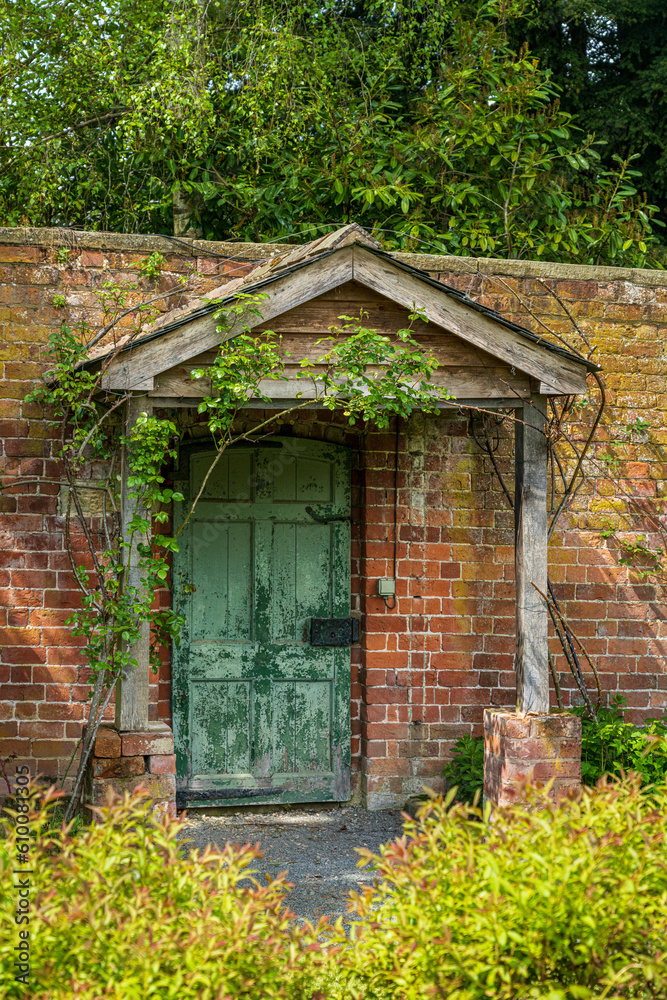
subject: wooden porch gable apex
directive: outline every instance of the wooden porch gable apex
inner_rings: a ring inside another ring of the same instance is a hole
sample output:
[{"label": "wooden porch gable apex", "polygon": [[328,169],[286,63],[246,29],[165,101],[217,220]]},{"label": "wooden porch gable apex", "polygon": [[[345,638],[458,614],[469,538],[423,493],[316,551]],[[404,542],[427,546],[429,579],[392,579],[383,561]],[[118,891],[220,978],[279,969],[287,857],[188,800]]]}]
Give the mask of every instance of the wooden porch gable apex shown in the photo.
[{"label": "wooden porch gable apex", "polygon": [[[550,396],[586,392],[586,374],[598,367],[580,356],[557,346],[503,318],[500,314],[468,299],[465,295],[380,250],[376,240],[354,223],[315,241],[276,255],[244,277],[220,286],[199,302],[164,314],[146,335],[126,345],[117,346],[103,383],[110,390],[153,390],[156,376],[218,346],[220,338],[214,313],[243,294],[262,293],[266,298],[255,308],[258,313],[251,326],[259,326],[352,280],[406,309],[418,308],[432,324],[530,377],[539,391]],[[91,356],[87,364],[98,364],[113,352],[107,348]],[[241,319],[226,335],[226,340],[237,335],[249,321]]]}]

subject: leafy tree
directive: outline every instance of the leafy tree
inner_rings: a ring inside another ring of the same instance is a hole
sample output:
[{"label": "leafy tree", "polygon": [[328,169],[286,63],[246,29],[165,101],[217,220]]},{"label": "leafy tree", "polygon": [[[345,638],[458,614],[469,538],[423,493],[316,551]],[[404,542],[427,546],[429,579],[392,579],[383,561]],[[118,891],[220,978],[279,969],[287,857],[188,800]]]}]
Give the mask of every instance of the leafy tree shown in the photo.
[{"label": "leafy tree", "polygon": [[367,2],[251,0],[236,5],[220,0],[93,0],[62,4],[49,0],[0,0],[0,138],[3,166],[0,184],[0,221],[11,224],[61,224],[121,230],[201,231],[208,237],[258,239],[278,237],[355,218],[383,233],[386,245],[413,249],[421,240],[447,252],[660,266],[661,252],[653,227],[654,208],[637,200],[629,157],[602,170],[594,141],[558,106],[558,88],[525,47],[515,52],[505,30],[523,16],[523,0],[371,0]]},{"label": "leafy tree", "polygon": [[600,139],[603,162],[612,166],[614,154],[623,158],[636,154],[635,166],[643,176],[638,186],[660,207],[663,222],[667,212],[667,8],[661,0],[537,0],[532,18],[513,21],[508,29],[516,49],[527,42],[545,68],[549,68],[562,90],[561,106]]}]

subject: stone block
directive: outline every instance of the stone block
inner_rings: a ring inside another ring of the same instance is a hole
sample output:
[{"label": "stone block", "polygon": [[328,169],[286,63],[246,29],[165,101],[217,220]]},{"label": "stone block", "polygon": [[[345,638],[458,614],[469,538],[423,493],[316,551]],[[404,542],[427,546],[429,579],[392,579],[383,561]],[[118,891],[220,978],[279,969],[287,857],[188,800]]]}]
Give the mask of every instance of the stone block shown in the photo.
[{"label": "stone block", "polygon": [[142,755],[146,756],[161,755],[171,755],[174,751],[173,733],[167,725],[163,723],[150,724],[146,730],[140,731],[121,731],[122,749],[122,756],[129,756]]},{"label": "stone block", "polygon": [[485,731],[484,794],[486,799],[497,805],[506,805],[521,798],[525,784],[551,782],[551,796],[556,799],[580,786],[581,768],[581,721],[578,717],[562,713],[543,715],[518,716],[511,713],[485,710]]},{"label": "stone block", "polygon": [[101,725],[96,736],[93,753],[96,758],[119,758],[121,755],[121,739],[119,733],[111,726],[105,725]]},{"label": "stone block", "polygon": [[175,774],[176,770],[176,757],[173,755],[155,755],[149,757],[149,769],[151,774]]},{"label": "stone block", "polygon": [[565,713],[553,713],[547,716],[530,716],[531,736],[538,738],[543,738],[547,737],[558,738],[581,739],[581,718]]},{"label": "stone block", "polygon": [[125,792],[134,792],[140,787],[156,800],[175,801],[175,777],[171,775],[157,775],[146,774],[126,779],[118,778],[93,778],[92,785],[91,805],[102,806],[106,804],[109,793],[123,796]]},{"label": "stone block", "polygon": [[146,764],[144,756],[135,756],[131,757],[107,758],[93,758],[92,767],[93,778],[127,778],[139,776],[144,774],[146,770]]}]

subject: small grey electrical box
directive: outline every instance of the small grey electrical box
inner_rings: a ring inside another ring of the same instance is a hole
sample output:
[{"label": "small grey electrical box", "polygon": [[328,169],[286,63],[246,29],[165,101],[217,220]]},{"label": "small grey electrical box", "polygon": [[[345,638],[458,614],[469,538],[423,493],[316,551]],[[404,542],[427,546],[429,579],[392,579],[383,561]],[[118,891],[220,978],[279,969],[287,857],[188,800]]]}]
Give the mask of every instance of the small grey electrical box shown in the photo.
[{"label": "small grey electrical box", "polygon": [[385,578],[383,579],[378,579],[377,584],[377,590],[378,596],[384,597],[395,596],[395,579],[391,578]]}]

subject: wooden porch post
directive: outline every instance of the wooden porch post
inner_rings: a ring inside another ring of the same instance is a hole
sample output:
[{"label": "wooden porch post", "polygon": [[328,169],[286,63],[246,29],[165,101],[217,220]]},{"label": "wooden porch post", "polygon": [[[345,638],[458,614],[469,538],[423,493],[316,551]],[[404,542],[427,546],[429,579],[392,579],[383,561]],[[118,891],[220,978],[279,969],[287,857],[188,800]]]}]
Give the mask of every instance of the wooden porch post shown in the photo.
[{"label": "wooden porch post", "polygon": [[[128,651],[137,662],[136,666],[126,669],[117,682],[115,724],[117,730],[124,731],[145,731],[148,726],[149,682],[149,623],[142,626],[140,639]],[[136,395],[131,393],[126,407],[125,434],[128,435],[142,413],[152,414],[153,401],[144,394]],[[136,500],[128,498],[128,456],[125,448],[122,455],[121,510],[121,519],[123,534],[135,511]],[[139,555],[137,547],[139,540],[135,537],[133,544],[127,555],[129,561],[128,584],[136,587],[140,585]]]},{"label": "wooden porch post", "polygon": [[545,594],[547,589],[547,478],[548,450],[545,428],[547,413],[546,396],[534,394],[532,399],[516,409],[515,440],[515,564],[516,586],[516,647],[515,660],[517,699],[517,713],[549,713],[548,611],[532,582]]}]

